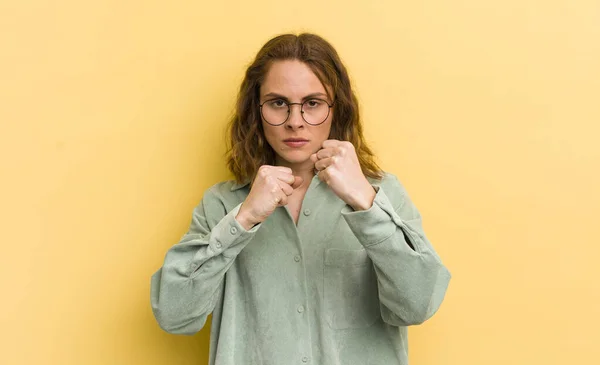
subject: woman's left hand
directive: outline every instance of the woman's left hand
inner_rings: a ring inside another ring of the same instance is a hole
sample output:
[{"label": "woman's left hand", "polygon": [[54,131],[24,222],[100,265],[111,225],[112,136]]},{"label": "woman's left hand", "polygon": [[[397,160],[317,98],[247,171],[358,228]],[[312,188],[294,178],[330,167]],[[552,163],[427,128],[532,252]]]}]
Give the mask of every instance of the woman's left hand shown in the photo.
[{"label": "woman's left hand", "polygon": [[334,191],[337,196],[349,205],[355,210],[365,210],[371,207],[376,194],[374,189],[363,174],[361,168],[354,146],[350,142],[335,140],[326,140],[323,144],[322,149],[311,155],[311,159],[315,164],[319,179],[324,182]]}]

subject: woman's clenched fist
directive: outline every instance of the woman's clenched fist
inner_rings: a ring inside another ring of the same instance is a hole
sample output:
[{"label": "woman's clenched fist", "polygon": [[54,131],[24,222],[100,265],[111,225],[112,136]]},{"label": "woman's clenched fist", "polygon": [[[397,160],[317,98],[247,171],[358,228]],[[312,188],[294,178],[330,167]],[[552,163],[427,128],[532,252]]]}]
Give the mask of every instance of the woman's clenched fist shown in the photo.
[{"label": "woman's clenched fist", "polygon": [[298,187],[302,184],[302,178],[293,175],[291,169],[286,167],[263,165],[259,169],[253,183],[249,194],[243,203],[235,219],[247,230],[264,221],[274,212],[277,207],[286,205],[288,198],[294,191]]}]

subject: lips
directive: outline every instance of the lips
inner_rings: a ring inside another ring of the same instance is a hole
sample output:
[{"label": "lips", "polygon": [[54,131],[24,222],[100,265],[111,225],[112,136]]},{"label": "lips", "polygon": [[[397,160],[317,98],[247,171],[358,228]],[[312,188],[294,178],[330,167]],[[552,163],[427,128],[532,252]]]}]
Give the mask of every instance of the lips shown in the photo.
[{"label": "lips", "polygon": [[309,141],[305,139],[299,138],[290,138],[283,141],[287,146],[294,148],[298,148],[303,146],[307,144]]}]

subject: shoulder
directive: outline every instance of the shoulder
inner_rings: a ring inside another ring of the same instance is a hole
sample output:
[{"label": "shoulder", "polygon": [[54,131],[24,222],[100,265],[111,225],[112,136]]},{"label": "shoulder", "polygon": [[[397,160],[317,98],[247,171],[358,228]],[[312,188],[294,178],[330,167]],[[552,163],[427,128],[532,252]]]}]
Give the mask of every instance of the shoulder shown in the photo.
[{"label": "shoulder", "polygon": [[235,194],[235,191],[241,189],[248,184],[240,184],[233,180],[225,180],[227,181],[222,181],[215,184],[208,188],[206,192],[208,194],[212,194],[218,196],[222,196],[226,197],[226,196]]},{"label": "shoulder", "polygon": [[227,180],[215,184],[206,190],[203,197],[203,204],[211,206],[215,204],[226,208],[227,211],[238,205],[247,193],[248,184],[240,184],[232,180]]},{"label": "shoulder", "polygon": [[238,183],[233,180],[225,180],[217,183],[208,188],[205,193],[205,198],[208,196],[221,198],[222,199],[227,199],[236,195],[239,190],[243,190],[247,187],[248,183],[242,184]]},{"label": "shoulder", "polygon": [[389,200],[396,211],[401,208],[410,200],[410,199],[404,186],[396,175],[385,171],[381,179],[368,179],[372,186],[376,187],[380,199]]},{"label": "shoulder", "polygon": [[217,183],[206,189],[199,204],[194,208],[193,217],[193,223],[197,226],[205,225],[210,229],[218,224],[222,218],[243,201],[241,193],[243,187],[233,181],[229,180]]},{"label": "shoulder", "polygon": [[381,179],[367,178],[367,179],[373,186],[382,187],[387,194],[395,194],[404,195],[406,194],[406,190],[401,182],[397,176],[389,172],[384,171]]}]

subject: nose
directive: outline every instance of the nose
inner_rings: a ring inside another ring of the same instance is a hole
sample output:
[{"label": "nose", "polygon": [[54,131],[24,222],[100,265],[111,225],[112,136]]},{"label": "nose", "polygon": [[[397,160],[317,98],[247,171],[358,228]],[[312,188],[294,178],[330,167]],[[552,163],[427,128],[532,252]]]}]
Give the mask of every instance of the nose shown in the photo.
[{"label": "nose", "polygon": [[[285,127],[289,129],[299,129],[304,128],[304,121],[302,115],[302,105],[295,104],[289,106],[290,110],[290,114],[288,119],[286,122]],[[297,109],[297,111],[294,110]]]}]

